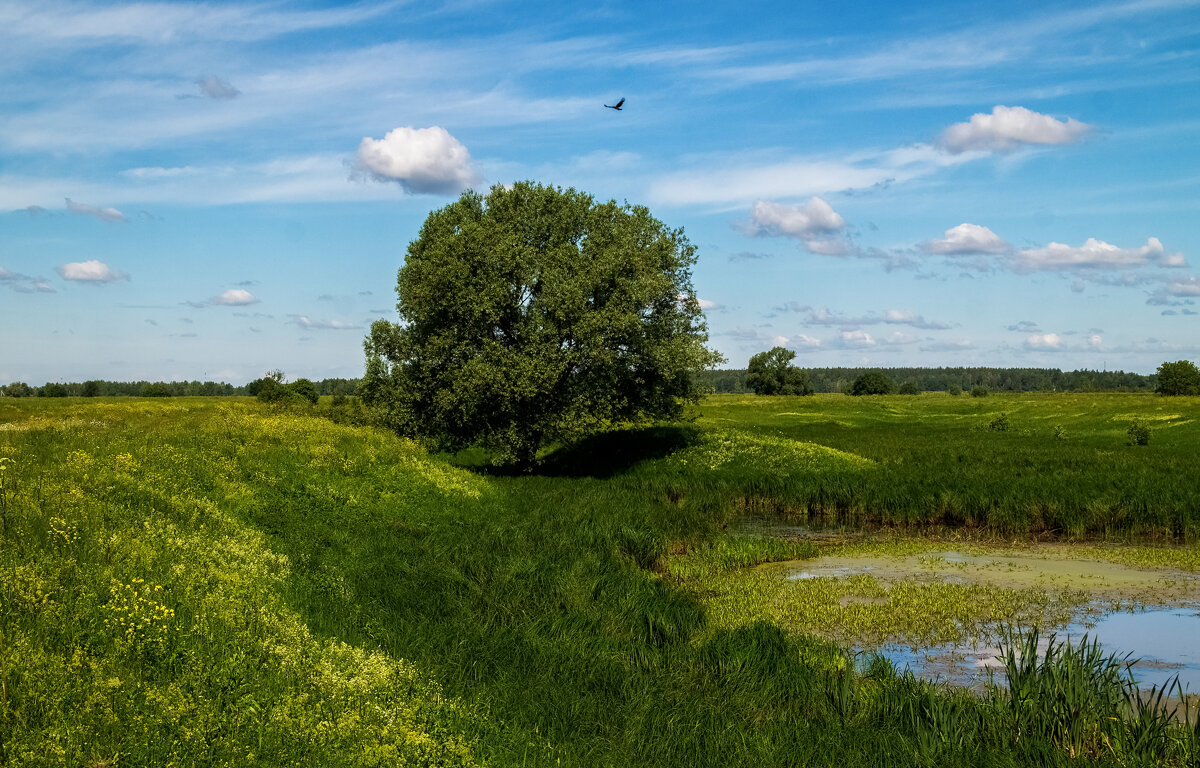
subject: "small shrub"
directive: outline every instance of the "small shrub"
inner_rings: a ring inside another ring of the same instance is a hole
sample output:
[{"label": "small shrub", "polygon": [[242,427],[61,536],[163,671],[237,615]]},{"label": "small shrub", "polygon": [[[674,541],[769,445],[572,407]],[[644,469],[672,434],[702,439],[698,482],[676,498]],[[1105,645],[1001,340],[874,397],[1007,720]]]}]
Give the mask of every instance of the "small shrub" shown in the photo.
[{"label": "small shrub", "polygon": [[306,378],[299,378],[289,384],[287,388],[290,394],[311,404],[317,404],[319,397],[315,384],[310,380]]},{"label": "small shrub", "polygon": [[1055,440],[1063,441],[1067,439],[1067,433],[1064,427],[1060,425],[1055,425],[1053,429],[1053,436]]},{"label": "small shrub", "polygon": [[963,391],[960,386],[955,384],[956,385],[950,385],[947,389],[948,394],[952,396],[956,397],[961,395]]},{"label": "small shrub", "polygon": [[915,395],[919,394],[919,390],[916,384],[911,381],[906,381],[898,388],[898,394],[903,395]]},{"label": "small shrub", "polygon": [[983,397],[988,396],[989,392],[987,388],[981,385],[977,385],[970,390],[970,395],[973,397]]},{"label": "small shrub", "polygon": [[1133,445],[1147,445],[1150,438],[1150,430],[1148,426],[1139,419],[1134,419],[1127,428],[1128,444]]},{"label": "small shrub", "polygon": [[990,421],[988,426],[992,431],[1005,432],[1009,431],[1010,427],[1010,421],[1007,414],[1002,413]]}]

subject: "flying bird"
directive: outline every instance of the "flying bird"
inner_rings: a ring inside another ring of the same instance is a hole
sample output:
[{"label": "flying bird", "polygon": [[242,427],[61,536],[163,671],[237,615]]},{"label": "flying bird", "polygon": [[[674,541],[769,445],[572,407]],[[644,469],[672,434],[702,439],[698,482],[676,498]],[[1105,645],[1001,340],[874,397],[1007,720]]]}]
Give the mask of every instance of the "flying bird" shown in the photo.
[{"label": "flying bird", "polygon": [[614,105],[603,105],[607,108],[610,108],[621,112],[625,100],[624,96]]}]

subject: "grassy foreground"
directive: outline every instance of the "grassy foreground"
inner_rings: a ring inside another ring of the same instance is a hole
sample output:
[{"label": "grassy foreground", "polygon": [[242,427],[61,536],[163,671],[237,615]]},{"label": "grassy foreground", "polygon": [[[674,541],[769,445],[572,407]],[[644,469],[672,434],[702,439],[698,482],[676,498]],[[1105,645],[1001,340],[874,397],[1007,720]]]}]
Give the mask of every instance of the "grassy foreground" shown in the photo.
[{"label": "grassy foreground", "polygon": [[[1056,439],[1037,414],[1061,401],[888,398],[865,402],[835,398],[768,401],[714,398],[697,426],[608,435],[550,457],[541,476],[504,478],[461,469],[389,434],[241,402],[183,399],[164,401],[0,401],[0,765],[674,765],[1018,765],[1072,762],[1052,739],[962,727],[945,739],[929,724],[942,715],[977,724],[986,720],[982,706],[891,674],[857,678],[838,647],[761,620],[726,627],[709,619],[710,582],[757,562],[811,555],[811,544],[731,537],[723,532],[746,510],[798,513],[818,510],[887,522],[953,523],[944,510],[927,519],[921,508],[939,487],[958,498],[961,520],[1012,532],[1022,521],[1071,533],[1104,530],[1190,536],[1196,531],[1196,487],[1172,479],[1171,469],[1197,453],[1197,430],[1186,415],[1159,419],[1149,446],[1124,446],[1122,418],[1162,407],[1158,398],[1128,397],[1092,413],[1080,399],[1059,415],[1068,439]],[[990,431],[984,406],[1010,412],[1012,432]],[[1117,763],[1117,754],[1092,742],[1073,759]],[[1037,480],[1038,461],[1055,457],[1048,471],[1075,468],[1058,482]],[[1084,516],[1078,525],[1055,525],[1048,508]],[[1032,481],[988,479],[1017,467]],[[925,479],[927,463],[962,471]],[[1179,744],[1158,755],[1182,765]]]}]

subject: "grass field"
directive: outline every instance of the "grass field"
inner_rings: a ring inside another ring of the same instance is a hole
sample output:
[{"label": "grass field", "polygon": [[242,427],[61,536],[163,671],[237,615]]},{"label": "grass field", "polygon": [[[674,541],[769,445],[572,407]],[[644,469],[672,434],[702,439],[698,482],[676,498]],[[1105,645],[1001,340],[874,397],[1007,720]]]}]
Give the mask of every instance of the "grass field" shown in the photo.
[{"label": "grass field", "polygon": [[[0,765],[583,765],[1016,765],[1091,762],[1137,764],[1143,754],[1180,766],[1199,754],[1181,731],[1140,753],[1125,725],[1064,750],[1060,732],[1016,735],[990,704],[877,669],[860,675],[837,646],[763,620],[716,621],[717,582],[758,563],[813,555],[812,543],[729,534],[745,514],[791,519],[809,516],[937,530],[971,528],[971,536],[1103,536],[1188,546],[1200,529],[1200,491],[1192,468],[1200,447],[1196,400],[1135,395],[1043,395],[972,398],[925,397],[710,398],[694,424],[612,433],[551,454],[533,477],[496,474],[475,454],[429,457],[418,446],[384,432],[230,399],[0,401]],[[1135,417],[1151,426],[1149,445],[1127,445],[1127,426]]]}]

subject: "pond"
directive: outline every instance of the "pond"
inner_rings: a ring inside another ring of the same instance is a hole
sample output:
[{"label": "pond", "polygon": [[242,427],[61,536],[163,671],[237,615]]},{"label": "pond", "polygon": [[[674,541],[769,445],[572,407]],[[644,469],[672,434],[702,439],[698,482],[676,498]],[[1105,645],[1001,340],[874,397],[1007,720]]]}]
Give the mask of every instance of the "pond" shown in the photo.
[{"label": "pond", "polygon": [[[1057,633],[1058,639],[1098,639],[1106,651],[1139,660],[1131,669],[1140,686],[1163,685],[1176,677],[1193,693],[1200,689],[1200,574],[1182,568],[1121,562],[1121,552],[1071,545],[1041,545],[1009,550],[977,547],[959,550],[931,545],[926,551],[907,546],[907,552],[878,554],[866,549],[763,567],[796,586],[831,588],[841,607],[888,610],[902,591],[957,584],[962,601],[994,595],[996,589],[1031,601],[1040,595],[1052,609],[1021,616]],[[923,677],[974,687],[982,686],[996,666],[1002,626],[1011,616],[972,624],[954,637],[912,636],[902,619],[894,626],[870,638],[841,636],[858,651],[882,653],[901,669],[906,668]],[[953,624],[957,615],[951,607],[946,621]],[[838,628],[830,626],[830,634],[838,635]],[[897,605],[897,614],[908,609]]]}]

